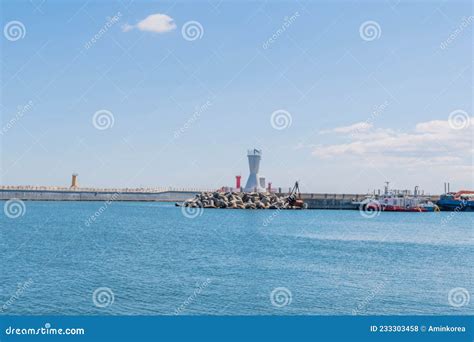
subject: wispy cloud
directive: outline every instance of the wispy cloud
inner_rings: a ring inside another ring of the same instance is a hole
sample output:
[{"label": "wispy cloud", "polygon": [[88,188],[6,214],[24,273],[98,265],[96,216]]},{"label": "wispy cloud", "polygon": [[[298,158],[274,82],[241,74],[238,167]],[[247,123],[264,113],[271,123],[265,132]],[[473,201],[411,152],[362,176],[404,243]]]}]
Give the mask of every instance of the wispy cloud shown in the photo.
[{"label": "wispy cloud", "polygon": [[433,165],[448,164],[452,166],[470,165],[472,158],[473,149],[472,145],[473,141],[474,117],[470,117],[467,126],[463,129],[454,129],[448,120],[436,120],[418,123],[412,130],[405,132],[382,128],[376,128],[371,125],[364,125],[357,123],[353,125],[335,128],[331,130],[319,132],[338,136],[342,135],[348,140],[344,143],[311,145],[312,155],[326,159],[354,159],[369,160],[376,163],[385,164],[401,163],[405,165]]},{"label": "wispy cloud", "polygon": [[136,25],[125,24],[122,28],[123,31],[126,32],[136,29],[143,31],[158,33],[164,33],[169,32],[175,29],[176,25],[171,17],[165,14],[156,13],[151,15],[140,21]]},{"label": "wispy cloud", "polygon": [[366,131],[373,127],[373,123],[363,122],[359,122],[348,126],[337,127],[333,129],[320,131],[319,133],[321,134],[338,133],[350,133],[362,131]]}]

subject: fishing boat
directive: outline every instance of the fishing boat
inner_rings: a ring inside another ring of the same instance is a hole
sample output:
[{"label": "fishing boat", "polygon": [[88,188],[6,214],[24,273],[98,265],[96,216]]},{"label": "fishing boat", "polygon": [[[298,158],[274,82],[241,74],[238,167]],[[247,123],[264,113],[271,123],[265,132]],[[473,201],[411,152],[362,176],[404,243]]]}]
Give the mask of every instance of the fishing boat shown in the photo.
[{"label": "fishing boat", "polygon": [[435,204],[427,197],[419,193],[418,187],[416,187],[413,196],[409,191],[405,190],[402,191],[389,189],[389,182],[386,182],[383,193],[381,194],[369,196],[360,203],[359,207],[361,210],[372,211],[401,212],[431,212],[440,211],[439,207]]},{"label": "fishing boat", "polygon": [[449,192],[440,196],[440,198],[437,202],[437,204],[442,211],[474,211],[474,191],[466,190],[462,190],[455,193],[453,192]]}]

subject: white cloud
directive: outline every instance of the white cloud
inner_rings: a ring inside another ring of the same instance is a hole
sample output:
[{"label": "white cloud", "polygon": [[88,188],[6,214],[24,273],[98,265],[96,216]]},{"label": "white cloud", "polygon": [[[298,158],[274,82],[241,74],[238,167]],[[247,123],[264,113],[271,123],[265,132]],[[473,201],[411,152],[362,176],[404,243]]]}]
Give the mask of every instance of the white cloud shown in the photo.
[{"label": "white cloud", "polygon": [[326,159],[339,159],[368,161],[382,165],[395,165],[400,166],[404,165],[417,166],[443,165],[456,166],[472,166],[473,138],[474,121],[472,117],[467,127],[463,129],[453,129],[448,121],[436,120],[418,123],[413,130],[406,132],[395,131],[390,129],[376,128],[358,123],[350,126],[340,127],[325,132],[330,132],[334,135],[352,133],[346,136],[348,141],[335,144],[321,144],[312,147],[312,155]]},{"label": "white cloud", "polygon": [[134,27],[133,25],[128,24],[124,24],[122,27],[122,31],[125,32],[131,31]]},{"label": "white cloud", "polygon": [[336,133],[344,133],[344,134],[356,132],[363,132],[368,130],[373,127],[373,124],[368,122],[360,122],[347,126],[338,127],[333,129],[320,131],[319,133],[321,134]]},{"label": "white cloud", "polygon": [[173,30],[177,27],[173,19],[167,15],[158,13],[150,15],[141,21],[134,25],[125,24],[122,29],[125,33],[134,29],[137,29],[141,31],[145,31],[159,33],[165,33]]}]

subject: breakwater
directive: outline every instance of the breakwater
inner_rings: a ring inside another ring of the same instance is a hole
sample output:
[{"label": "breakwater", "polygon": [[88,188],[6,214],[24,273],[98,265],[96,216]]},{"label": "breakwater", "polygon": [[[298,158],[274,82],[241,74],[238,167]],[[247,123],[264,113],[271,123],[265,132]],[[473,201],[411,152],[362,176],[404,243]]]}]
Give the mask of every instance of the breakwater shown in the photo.
[{"label": "breakwater", "polygon": [[216,191],[214,192],[203,192],[197,195],[193,198],[189,199],[182,203],[177,203],[177,205],[186,207],[195,208],[248,209],[303,209],[303,202],[299,207],[297,204],[296,195],[292,194],[284,196],[273,193],[263,193],[253,192],[249,193],[241,192],[222,192]]},{"label": "breakwater", "polygon": [[309,209],[327,209],[346,210],[350,210],[359,209],[358,205],[353,203],[361,201],[368,195],[366,194],[324,194],[313,193],[309,194],[302,194],[302,198]]},{"label": "breakwater", "polygon": [[[7,200],[15,198],[27,201],[137,201],[160,202],[183,202],[203,192],[212,192],[216,190],[202,189],[158,188],[120,189],[84,188],[69,189],[71,188],[49,187],[34,187],[0,186],[0,200]],[[359,209],[354,203],[363,200],[368,194],[338,194],[316,193],[302,193],[301,196],[308,209],[327,209],[348,210]],[[286,193],[275,193],[276,196],[283,197],[289,195]],[[438,200],[440,196],[432,196],[429,198],[433,201]]]},{"label": "breakwater", "polygon": [[[307,206],[311,209],[327,209],[346,210],[350,210],[359,209],[359,205],[355,204],[355,203],[363,201],[368,195],[366,194],[331,194],[311,193],[302,194],[302,198]],[[430,201],[435,202],[440,199],[438,195],[431,196],[426,196]]]},{"label": "breakwater", "polygon": [[0,189],[0,200],[8,200],[14,198],[27,201],[117,201],[137,201],[160,202],[168,202],[183,201],[193,196],[201,191],[185,190],[163,190],[147,191],[124,189],[78,189],[74,190],[44,189],[39,190],[25,189]]}]

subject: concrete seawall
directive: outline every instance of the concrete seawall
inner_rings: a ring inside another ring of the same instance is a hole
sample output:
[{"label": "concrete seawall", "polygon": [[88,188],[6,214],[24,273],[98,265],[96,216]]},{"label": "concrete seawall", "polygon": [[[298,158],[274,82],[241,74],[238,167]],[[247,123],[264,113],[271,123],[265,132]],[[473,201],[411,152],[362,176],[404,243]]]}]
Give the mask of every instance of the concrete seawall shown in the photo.
[{"label": "concrete seawall", "polygon": [[[95,191],[89,189],[85,190],[77,189],[76,190],[66,189],[49,190],[43,189],[39,190],[35,189],[0,189],[0,200],[8,200],[14,198],[29,201],[128,201],[171,202],[181,202],[193,197],[201,191],[176,190],[160,191],[154,192],[150,190],[144,191],[133,191],[122,189],[111,190],[107,191],[102,189]],[[302,197],[307,204],[309,209],[355,209],[352,201],[364,198],[365,195],[339,194],[302,194]]]},{"label": "concrete seawall", "polygon": [[[307,204],[309,209],[327,209],[348,210],[352,210],[359,209],[358,205],[353,204],[353,202],[359,202],[364,200],[367,196],[367,194],[315,194],[302,194],[302,197]],[[427,196],[432,202],[436,202],[439,198],[439,196]]]},{"label": "concrete seawall", "polygon": [[351,210],[358,209],[358,207],[352,203],[355,201],[361,201],[368,195],[358,194],[302,194],[303,201],[308,205],[308,209],[328,209],[347,210]]},{"label": "concrete seawall", "polygon": [[23,200],[40,201],[163,201],[167,202],[183,201],[194,196],[198,192],[184,191],[167,191],[152,193],[154,192],[144,192],[96,191],[82,191],[78,190],[68,191],[38,190],[0,190],[0,200],[8,200],[14,198]]},{"label": "concrete seawall", "polygon": [[[115,189],[111,190],[101,189],[77,189],[73,190],[69,189],[57,189],[53,190],[43,189],[27,189],[19,188],[15,189],[11,187],[10,189],[0,188],[0,200],[8,200],[14,198],[27,201],[29,200],[34,201],[137,201],[160,202],[181,202],[193,197],[202,190],[159,190],[147,189],[142,191],[126,189]],[[305,193],[302,196],[304,202],[308,204],[308,209],[325,209],[348,210],[358,209],[358,207],[352,203],[355,201],[361,201],[368,195],[364,194],[335,194]],[[436,201],[439,196],[431,196],[432,201]]]}]

